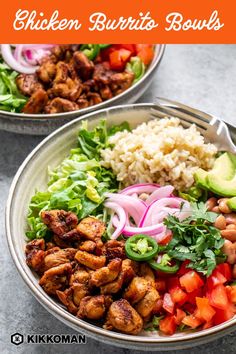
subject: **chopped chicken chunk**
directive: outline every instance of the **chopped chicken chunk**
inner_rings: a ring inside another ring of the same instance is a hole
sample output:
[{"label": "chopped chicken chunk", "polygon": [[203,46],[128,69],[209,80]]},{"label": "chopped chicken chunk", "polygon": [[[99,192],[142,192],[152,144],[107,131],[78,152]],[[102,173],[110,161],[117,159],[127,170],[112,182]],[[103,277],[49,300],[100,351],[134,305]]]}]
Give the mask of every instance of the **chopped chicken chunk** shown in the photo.
[{"label": "chopped chicken chunk", "polygon": [[47,225],[49,229],[55,233],[56,235],[61,236],[73,229],[75,228],[78,223],[78,219],[76,215],[75,214],[71,212],[67,212],[63,210],[52,210],[48,211],[42,211],[41,214],[42,221],[43,221],[45,225]]},{"label": "chopped chicken chunk", "polygon": [[143,324],[143,320],[134,308],[130,305],[128,301],[124,299],[120,299],[120,300],[113,302],[109,308],[107,315],[106,322],[103,328],[111,330],[114,329],[124,333],[131,334],[138,334],[142,330]]},{"label": "chopped chicken chunk", "polygon": [[105,256],[97,256],[84,251],[80,251],[80,250],[76,252],[75,259],[81,264],[85,265],[85,266],[94,270],[98,269],[104,266],[106,261],[106,260]]},{"label": "chopped chicken chunk", "polygon": [[97,270],[91,275],[90,284],[92,286],[100,287],[100,286],[108,283],[114,281],[112,280],[116,279],[120,271],[121,267],[121,263],[122,263],[121,259],[116,258],[116,259],[111,260],[111,262],[105,267],[103,267]]},{"label": "chopped chicken chunk", "polygon": [[94,320],[98,320],[102,318],[104,316],[107,309],[110,305],[112,302],[112,300],[110,296],[99,295],[97,296],[89,296],[85,297],[81,300],[79,310],[77,314],[78,318],[86,318]]},{"label": "chopped chicken chunk", "polygon": [[72,268],[70,263],[67,263],[51,268],[44,273],[39,282],[40,286],[41,285],[47,294],[51,295],[55,295],[57,290],[64,290],[69,283],[69,279],[72,271]]},{"label": "chopped chicken chunk", "polygon": [[105,224],[101,221],[98,219],[94,217],[86,217],[78,224],[77,228],[76,228],[80,235],[86,239],[94,241],[97,243],[97,242],[101,242],[101,238],[103,234],[105,231]]},{"label": "chopped chicken chunk", "polygon": [[141,277],[135,277],[131,282],[128,287],[124,292],[123,297],[127,300],[132,304],[134,304],[140,301],[145,295],[148,290],[148,286],[149,284],[147,280],[145,278]]},{"label": "chopped chicken chunk", "polygon": [[29,114],[35,114],[42,113],[48,101],[48,96],[45,90],[41,89],[37,89],[37,90],[33,92],[31,96],[23,108],[23,112]]},{"label": "chopped chicken chunk", "polygon": [[155,306],[157,301],[160,297],[158,292],[153,286],[149,285],[146,293],[144,297],[136,304],[135,308],[137,311],[142,317],[143,318],[147,318],[151,313]]}]

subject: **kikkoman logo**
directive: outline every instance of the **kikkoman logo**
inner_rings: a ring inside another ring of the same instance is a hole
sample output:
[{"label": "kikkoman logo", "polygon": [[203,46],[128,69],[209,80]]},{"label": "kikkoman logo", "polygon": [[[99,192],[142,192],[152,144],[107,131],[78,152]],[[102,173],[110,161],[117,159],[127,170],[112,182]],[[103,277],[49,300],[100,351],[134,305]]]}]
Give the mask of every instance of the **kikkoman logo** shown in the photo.
[{"label": "kikkoman logo", "polygon": [[26,344],[79,344],[86,344],[87,340],[86,341],[86,336],[81,334],[71,334],[73,335],[65,334],[26,334],[24,335],[18,332],[11,335],[11,343],[18,346],[19,345],[23,343]]}]

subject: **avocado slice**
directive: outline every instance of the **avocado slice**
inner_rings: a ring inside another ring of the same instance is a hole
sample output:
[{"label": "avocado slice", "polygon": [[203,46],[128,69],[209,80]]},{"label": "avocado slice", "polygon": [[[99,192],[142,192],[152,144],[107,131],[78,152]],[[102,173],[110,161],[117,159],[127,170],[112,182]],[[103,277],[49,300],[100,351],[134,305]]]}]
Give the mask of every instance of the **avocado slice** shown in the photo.
[{"label": "avocado slice", "polygon": [[226,179],[228,180],[234,177],[236,169],[236,157],[232,154],[228,153],[224,153],[218,157],[215,161],[213,168],[210,172],[208,172],[200,168],[195,172],[194,176],[197,186],[204,189],[211,189],[208,182],[208,177],[209,173],[219,176],[224,180]]},{"label": "avocado slice", "polygon": [[194,173],[194,178],[197,186],[203,189],[208,189],[207,177],[208,173],[208,172],[200,168]]},{"label": "avocado slice", "polygon": [[221,176],[215,174],[211,172],[210,172],[207,177],[208,185],[209,185],[209,189],[218,195],[226,197],[231,197],[236,196],[236,176],[230,180],[228,180],[221,178]]},{"label": "avocado slice", "polygon": [[232,197],[234,198],[230,198],[227,203],[229,207],[232,211],[236,211],[236,197]]}]

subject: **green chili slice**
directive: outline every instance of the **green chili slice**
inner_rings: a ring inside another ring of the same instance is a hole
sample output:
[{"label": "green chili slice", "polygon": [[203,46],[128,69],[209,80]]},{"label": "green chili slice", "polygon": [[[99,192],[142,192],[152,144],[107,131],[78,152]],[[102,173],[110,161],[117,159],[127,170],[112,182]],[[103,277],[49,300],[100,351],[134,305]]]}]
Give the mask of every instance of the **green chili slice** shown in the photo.
[{"label": "green chili slice", "polygon": [[135,77],[133,83],[134,84],[141,79],[144,75],[146,69],[144,64],[141,59],[137,56],[135,57],[131,57],[130,61],[128,62],[126,66],[126,70],[133,72]]},{"label": "green chili slice", "polygon": [[158,250],[158,245],[156,241],[156,240],[146,235],[140,234],[131,237],[127,239],[125,245],[125,249],[127,257],[133,260],[138,261],[146,261],[150,260],[157,254]]},{"label": "green chili slice", "polygon": [[160,263],[156,263],[158,262],[154,259],[148,261],[149,265],[155,270],[156,270],[167,273],[172,274],[176,273],[179,269],[179,262],[176,262],[176,264],[172,265],[170,263],[171,258],[166,254],[164,254]]},{"label": "green chili slice", "polygon": [[100,49],[105,49],[111,46],[111,44],[99,44]]},{"label": "green chili slice", "polygon": [[100,45],[98,44],[85,44],[81,45],[80,49],[88,58],[88,59],[92,60],[96,58],[100,51]]}]

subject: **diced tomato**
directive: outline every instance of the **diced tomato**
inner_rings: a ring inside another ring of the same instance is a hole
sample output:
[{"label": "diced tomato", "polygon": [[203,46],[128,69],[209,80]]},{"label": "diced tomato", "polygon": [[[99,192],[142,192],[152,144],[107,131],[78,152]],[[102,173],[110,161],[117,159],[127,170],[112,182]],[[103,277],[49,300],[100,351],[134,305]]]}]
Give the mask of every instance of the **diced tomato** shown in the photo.
[{"label": "diced tomato", "polygon": [[163,298],[162,300],[161,298],[157,300],[155,305],[153,309],[152,308],[152,313],[155,314],[159,314],[161,311],[163,307]]},{"label": "diced tomato", "polygon": [[225,309],[224,310],[220,309],[215,309],[216,311],[216,313],[213,319],[214,324],[217,325],[226,321],[230,319],[234,316],[235,312],[235,309],[233,305],[232,304],[228,304],[230,305]]},{"label": "diced tomato", "polygon": [[204,298],[196,297],[196,302],[197,308],[196,317],[203,320],[207,322],[211,321],[214,315],[215,315],[215,311],[211,305],[209,304],[209,300],[206,298]]},{"label": "diced tomato", "polygon": [[184,275],[185,274],[191,270],[190,268],[187,268],[187,265],[191,262],[188,260],[186,260],[181,264],[180,269],[179,269],[177,274],[180,276]]},{"label": "diced tomato", "polygon": [[236,285],[232,285],[230,286],[226,286],[226,290],[229,301],[235,304],[236,304]]},{"label": "diced tomato", "polygon": [[175,313],[174,312],[174,303],[172,299],[170,294],[169,293],[165,293],[164,295],[163,302],[163,309],[164,309],[171,314]]},{"label": "diced tomato", "polygon": [[195,312],[196,306],[193,304],[189,303],[185,303],[184,305],[183,303],[182,309],[187,312],[191,314],[193,314]]},{"label": "diced tomato", "polygon": [[101,50],[100,53],[101,57],[103,61],[107,61],[109,60],[109,56],[112,52],[116,50],[115,45],[114,47],[113,45],[109,47]]},{"label": "diced tomato", "polygon": [[188,273],[186,273],[180,277],[180,283],[183,288],[189,293],[195,290],[204,285],[204,283],[200,276],[194,271],[188,271]]},{"label": "diced tomato", "polygon": [[175,276],[173,276],[167,279],[167,286],[168,290],[169,290],[176,287],[180,287],[180,285],[179,278]]},{"label": "diced tomato", "polygon": [[197,289],[192,292],[188,293],[188,295],[187,302],[191,304],[196,305],[196,297],[202,297],[204,292],[203,293],[203,288],[199,288]]},{"label": "diced tomato", "polygon": [[211,328],[214,324],[212,319],[211,321],[207,322],[203,325],[202,329],[206,329]]},{"label": "diced tomato", "polygon": [[157,278],[155,281],[155,286],[157,291],[161,292],[165,292],[166,290],[166,282],[165,280],[161,278]]},{"label": "diced tomato", "polygon": [[113,46],[117,49],[123,49],[121,48],[128,50],[133,54],[131,55],[136,55],[137,51],[136,53],[136,46],[133,44],[116,44]]},{"label": "diced tomato", "polygon": [[231,266],[227,263],[223,263],[216,266],[218,267],[214,268],[221,273],[226,279],[228,281],[232,280],[232,270]]},{"label": "diced tomato", "polygon": [[207,285],[208,289],[211,289],[218,285],[223,284],[227,281],[223,274],[216,269],[212,272],[212,273],[207,279]]},{"label": "diced tomato", "polygon": [[131,56],[131,52],[128,50],[124,49],[120,49],[118,50],[112,51],[109,55],[109,57],[111,69],[116,70],[123,70],[127,62],[130,58]]},{"label": "diced tomato", "polygon": [[149,48],[144,48],[140,51],[137,53],[138,57],[142,60],[145,65],[149,65],[152,61],[154,57],[154,52],[153,48],[147,47]]},{"label": "diced tomato", "polygon": [[202,324],[202,321],[198,318],[192,314],[191,315],[185,316],[183,320],[182,319],[182,323],[194,329],[195,328],[196,328]]},{"label": "diced tomato", "polygon": [[176,329],[175,317],[170,315],[167,315],[164,319],[160,320],[159,325],[160,330],[165,334],[170,335],[171,335],[175,333]]},{"label": "diced tomato", "polygon": [[175,320],[176,324],[179,325],[180,325],[183,319],[186,315],[186,314],[183,310],[179,309],[176,310]]},{"label": "diced tomato", "polygon": [[226,289],[222,284],[215,286],[215,287],[207,292],[207,296],[209,300],[211,305],[215,308],[223,310],[227,309],[228,305],[229,307],[229,302]]},{"label": "diced tomato", "polygon": [[158,243],[161,245],[167,245],[170,241],[172,238],[172,233],[171,231],[167,233],[166,232],[165,238],[164,238]]},{"label": "diced tomato", "polygon": [[177,286],[178,287],[171,288],[169,291],[169,292],[174,303],[178,303],[182,305],[183,304],[187,301],[188,296],[181,288]]}]

